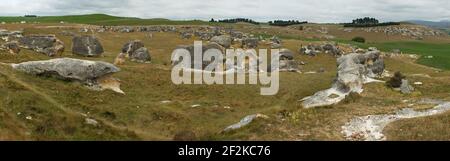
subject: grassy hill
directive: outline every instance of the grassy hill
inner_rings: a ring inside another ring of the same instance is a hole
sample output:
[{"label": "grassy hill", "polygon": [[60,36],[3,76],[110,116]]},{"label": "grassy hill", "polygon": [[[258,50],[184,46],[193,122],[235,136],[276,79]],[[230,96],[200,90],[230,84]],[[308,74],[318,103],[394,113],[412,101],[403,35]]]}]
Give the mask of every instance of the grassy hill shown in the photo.
[{"label": "grassy hill", "polygon": [[31,17],[0,17],[0,22],[6,22],[8,23],[24,21],[29,22],[52,23],[59,23],[62,21],[66,23],[88,24],[97,25],[198,25],[209,24],[209,22],[202,21],[198,20],[178,21],[171,20],[158,18],[154,19],[144,19],[129,17],[119,17],[103,14],[90,14],[86,15],[79,15],[57,16],[53,16]]}]

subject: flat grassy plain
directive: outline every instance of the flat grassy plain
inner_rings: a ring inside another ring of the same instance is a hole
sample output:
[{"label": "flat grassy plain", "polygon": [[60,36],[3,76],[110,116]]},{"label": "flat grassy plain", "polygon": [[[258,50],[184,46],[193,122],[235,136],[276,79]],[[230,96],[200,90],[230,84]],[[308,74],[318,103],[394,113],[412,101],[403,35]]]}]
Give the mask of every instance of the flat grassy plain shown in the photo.
[{"label": "flat grassy plain", "polygon": [[[303,109],[299,100],[320,90],[329,88],[336,74],[336,58],[325,54],[314,57],[310,57],[298,54],[295,59],[307,62],[302,71],[316,71],[323,67],[326,72],[314,74],[281,73],[279,94],[272,96],[259,96],[260,85],[174,85],[170,78],[170,55],[178,44],[193,44],[194,39],[181,39],[177,33],[154,33],[151,39],[140,33],[95,33],[105,48],[104,56],[96,58],[88,58],[71,55],[71,37],[62,35],[61,31],[71,31],[77,33],[78,29],[44,28],[40,26],[53,26],[58,24],[9,24],[1,27],[9,29],[24,29],[25,34],[54,34],[66,44],[66,50],[61,57],[68,57],[108,62],[112,63],[117,54],[121,51],[122,45],[131,40],[141,40],[150,51],[152,56],[152,64],[141,64],[128,61],[119,67],[123,70],[113,75],[122,81],[122,89],[127,95],[118,94],[111,91],[92,91],[77,83],[61,81],[53,78],[37,77],[14,71],[9,67],[0,64],[0,140],[173,140],[175,135],[190,132],[195,134],[194,140],[344,140],[340,127],[354,117],[375,114],[391,113],[408,106],[403,100],[418,100],[422,98],[432,98],[450,100],[450,71],[439,72],[434,69],[416,64],[408,58],[386,58],[387,71],[402,71],[411,82],[422,81],[424,86],[416,86],[417,91],[410,95],[403,95],[386,87],[381,83],[369,84],[360,98],[332,106],[309,109]],[[442,140],[450,140],[448,122],[449,112],[439,116],[422,119],[411,119],[392,124],[386,131],[388,139],[403,140],[419,140],[423,139]],[[0,63],[17,63],[27,61],[52,59],[46,56],[24,49],[18,56],[0,52]],[[269,119],[258,119],[242,129],[225,133],[220,132],[226,127],[237,122],[247,115],[261,113],[267,115]],[[283,43],[286,48],[296,52],[300,45],[308,45],[311,41],[287,39]],[[86,116],[100,122],[97,126],[85,124]],[[411,76],[413,74],[427,74],[432,78]],[[197,104],[202,106],[193,108]],[[262,44],[261,48],[268,47]],[[167,100],[171,103],[162,103]]]}]

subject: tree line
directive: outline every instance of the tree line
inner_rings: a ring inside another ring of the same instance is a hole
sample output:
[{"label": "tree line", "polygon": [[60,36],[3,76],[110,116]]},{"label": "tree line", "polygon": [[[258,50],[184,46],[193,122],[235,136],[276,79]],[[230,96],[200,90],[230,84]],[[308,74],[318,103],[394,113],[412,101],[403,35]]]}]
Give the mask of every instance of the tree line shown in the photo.
[{"label": "tree line", "polygon": [[309,22],[305,21],[301,21],[301,22],[297,20],[290,20],[286,21],[282,20],[274,20],[276,21],[271,21],[267,22],[270,24],[268,25],[277,26],[288,26],[292,25],[305,24]]},{"label": "tree line", "polygon": [[236,18],[234,19],[229,19],[217,20],[217,21],[213,19],[210,20],[210,22],[216,22],[229,23],[233,23],[244,22],[258,25],[259,24],[261,23],[255,21],[251,19],[245,18]]},{"label": "tree line", "polygon": [[367,17],[363,18],[359,18],[352,21],[352,23],[346,23],[345,22],[344,27],[368,27],[385,26],[396,25],[400,25],[400,23],[396,22],[388,22],[380,23],[379,20],[378,20],[374,18]]}]

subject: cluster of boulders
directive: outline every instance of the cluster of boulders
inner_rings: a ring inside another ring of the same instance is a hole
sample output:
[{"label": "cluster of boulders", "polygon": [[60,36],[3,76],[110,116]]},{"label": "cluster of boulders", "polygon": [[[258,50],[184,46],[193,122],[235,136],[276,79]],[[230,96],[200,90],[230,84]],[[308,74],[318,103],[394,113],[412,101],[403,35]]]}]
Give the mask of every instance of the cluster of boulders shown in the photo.
[{"label": "cluster of boulders", "polygon": [[397,35],[414,38],[417,39],[423,39],[424,36],[443,36],[446,34],[444,33],[427,27],[421,26],[388,26],[386,27],[377,27],[357,28],[343,28],[342,30],[350,33],[354,31],[360,31],[377,33],[381,33],[387,35]]},{"label": "cluster of boulders", "polygon": [[279,71],[282,72],[300,72],[299,65],[299,63],[298,62],[294,60],[294,53],[288,49],[283,49],[285,48],[281,49],[280,48],[279,54],[280,58],[279,59]]},{"label": "cluster of boulders", "polygon": [[310,108],[314,107],[332,105],[338,103],[347,97],[351,93],[357,93],[359,94],[363,92],[363,84],[371,82],[377,82],[373,78],[383,73],[385,67],[383,59],[379,51],[370,51],[363,54],[353,53],[341,56],[337,60],[338,67],[337,76],[331,88],[323,91],[320,91],[311,96],[302,99],[304,108]]},{"label": "cluster of boulders", "polygon": [[333,55],[334,56],[339,56],[343,54],[343,52],[337,45],[329,44],[331,43],[327,43],[322,45],[318,45],[308,44],[310,45],[300,47],[299,52],[300,54],[304,54],[310,56],[315,56],[320,53],[324,53]]},{"label": "cluster of boulders", "polygon": [[151,60],[151,56],[148,50],[143,43],[139,40],[133,40],[135,41],[131,41],[123,45],[121,53],[116,57],[114,64],[116,65],[120,65],[124,63],[126,58],[130,58],[131,61],[142,63],[149,63]]},{"label": "cluster of boulders", "polygon": [[[174,66],[179,64],[183,66],[183,67],[200,70],[204,70],[207,66],[213,62],[215,60],[202,60],[202,62],[197,62],[202,64],[195,64],[194,57],[195,52],[194,49],[195,49],[194,45],[180,45],[178,46],[177,46],[175,51],[171,59],[171,64]],[[214,42],[213,42],[206,44],[202,45],[202,58],[206,51],[207,51],[211,49],[215,49],[219,50],[222,54],[225,52],[225,48],[219,44]],[[177,49],[184,49],[184,51],[188,51],[190,55],[191,60],[191,64],[181,64],[183,61],[181,54],[183,54],[183,51]]]},{"label": "cluster of boulders", "polygon": [[85,26],[79,30],[81,31],[79,32],[85,32],[83,33],[90,32],[100,32],[98,33],[107,32],[119,32],[123,33],[142,32],[176,32],[177,30],[178,29],[174,26]]}]

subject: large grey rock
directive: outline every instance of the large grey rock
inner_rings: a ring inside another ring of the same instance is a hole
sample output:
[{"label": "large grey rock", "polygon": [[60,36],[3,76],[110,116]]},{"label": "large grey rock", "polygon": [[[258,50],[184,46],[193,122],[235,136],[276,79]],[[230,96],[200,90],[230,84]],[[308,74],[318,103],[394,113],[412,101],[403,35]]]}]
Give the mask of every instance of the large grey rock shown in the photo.
[{"label": "large grey rock", "polygon": [[249,115],[240,120],[238,123],[231,125],[224,129],[223,132],[227,132],[239,129],[245,126],[246,126],[252,122],[256,119],[261,118],[268,118],[268,116],[261,114],[252,114],[254,115]]},{"label": "large grey rock", "polygon": [[84,56],[100,56],[104,51],[103,47],[98,39],[93,36],[75,36],[73,39],[72,50],[73,54]]},{"label": "large grey rock", "polygon": [[138,40],[133,40],[135,41],[131,41],[125,44],[122,49],[122,53],[128,55],[128,56],[131,60],[132,61],[143,63],[147,63],[151,61],[151,57],[149,52],[147,48],[145,48],[143,43],[142,42]]},{"label": "large grey rock", "polygon": [[76,59],[68,58],[57,58],[59,59],[54,59],[42,61],[34,61],[26,62],[18,64],[13,64],[12,67],[17,70],[22,71],[29,74],[41,76],[54,76],[57,78],[64,80],[73,80],[82,82],[87,83],[94,83],[97,79],[111,74],[120,71],[119,68],[109,63],[97,61],[92,61]]},{"label": "large grey rock", "polygon": [[342,55],[342,51],[337,47],[334,45],[330,44],[326,44],[322,46],[322,50],[326,53],[330,54],[334,56],[337,56]]},{"label": "large grey rock", "polygon": [[279,51],[280,56],[280,60],[293,60],[294,58],[294,53],[288,49],[280,49],[280,53]]},{"label": "large grey rock", "polygon": [[404,94],[409,94],[413,92],[415,90],[414,87],[413,87],[409,84],[408,80],[404,79],[402,79],[402,83],[400,87],[400,91]]},{"label": "large grey rock", "polygon": [[210,41],[213,42],[217,43],[221,45],[226,48],[229,48],[231,46],[232,40],[230,36],[224,35],[220,35],[222,36],[214,36],[213,39],[212,37]]},{"label": "large grey rock", "polygon": [[[303,107],[308,108],[331,105],[335,104],[343,100],[348,95],[353,92],[356,93],[363,93],[363,85],[366,83],[377,81],[372,78],[377,75],[381,75],[384,70],[384,65],[383,58],[379,56],[379,52],[368,52],[364,54],[351,53],[351,54],[345,55],[337,59],[338,68],[337,77],[334,82],[331,88],[323,91],[320,91],[313,95],[302,99],[303,103]],[[377,67],[373,67],[373,62],[377,62]]]},{"label": "large grey rock", "polygon": [[131,57],[132,54],[137,50],[143,47],[144,47],[144,45],[141,41],[137,40],[136,40],[129,42],[125,44],[122,48],[122,53],[128,54]]},{"label": "large grey rock", "polygon": [[133,52],[130,56],[131,61],[133,61],[141,63],[147,63],[151,61],[151,57],[149,52],[147,48],[143,47],[140,48]]},{"label": "large grey rock", "polygon": [[36,51],[36,52],[46,54],[47,56],[51,56],[60,55],[64,52],[64,46],[63,42],[58,39],[53,35],[29,35],[19,39],[19,46],[26,49],[30,49]]},{"label": "large grey rock", "polygon": [[259,42],[260,41],[256,38],[244,38],[242,41],[242,47],[247,48],[256,48],[258,46]]},{"label": "large grey rock", "polygon": [[270,72],[272,72],[276,70],[278,70],[281,72],[299,72],[299,63],[294,60],[294,53],[291,51],[287,49],[280,49],[279,53],[278,54],[279,58],[279,62],[278,66],[271,65],[270,70]]}]

